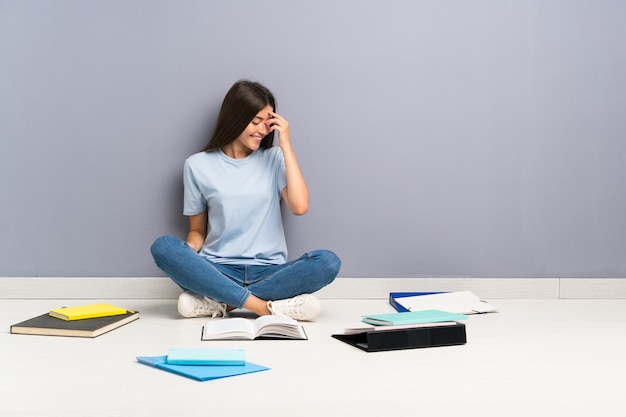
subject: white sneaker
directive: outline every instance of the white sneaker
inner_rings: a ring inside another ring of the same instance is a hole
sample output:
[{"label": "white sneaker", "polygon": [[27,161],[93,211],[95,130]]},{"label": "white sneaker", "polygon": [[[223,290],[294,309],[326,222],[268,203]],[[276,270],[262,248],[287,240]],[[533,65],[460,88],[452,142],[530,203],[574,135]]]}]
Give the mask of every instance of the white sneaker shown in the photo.
[{"label": "white sneaker", "polygon": [[318,317],[321,312],[321,305],[317,298],[309,294],[303,294],[292,298],[275,301],[268,301],[267,305],[272,314],[286,316],[296,320],[311,321]]},{"label": "white sneaker", "polygon": [[178,303],[178,310],[181,315],[188,318],[211,316],[212,318],[221,317],[227,317],[228,315],[226,308],[228,307],[225,303],[221,303],[214,300],[191,292],[186,291],[179,296]]}]

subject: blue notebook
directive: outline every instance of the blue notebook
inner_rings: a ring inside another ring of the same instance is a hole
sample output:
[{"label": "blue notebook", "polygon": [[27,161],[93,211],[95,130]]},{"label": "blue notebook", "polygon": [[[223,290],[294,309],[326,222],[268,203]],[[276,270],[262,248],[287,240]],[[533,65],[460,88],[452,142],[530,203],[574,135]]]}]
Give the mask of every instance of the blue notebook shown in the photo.
[{"label": "blue notebook", "polygon": [[205,381],[228,377],[268,370],[271,368],[248,362],[244,366],[200,365],[175,365],[167,363],[167,356],[140,356],[135,359],[140,363],[151,366],[186,377],[201,381]]},{"label": "blue notebook", "polygon": [[443,292],[390,292],[389,297],[389,303],[399,312],[406,312],[411,310],[401,304],[403,298],[413,297],[420,296],[437,294],[441,294]]},{"label": "blue notebook", "polygon": [[362,321],[369,324],[386,326],[384,325],[401,325],[427,323],[432,323],[454,321],[467,319],[466,315],[460,314],[437,310],[420,310],[422,311],[403,312],[383,314],[368,315],[362,316]]}]

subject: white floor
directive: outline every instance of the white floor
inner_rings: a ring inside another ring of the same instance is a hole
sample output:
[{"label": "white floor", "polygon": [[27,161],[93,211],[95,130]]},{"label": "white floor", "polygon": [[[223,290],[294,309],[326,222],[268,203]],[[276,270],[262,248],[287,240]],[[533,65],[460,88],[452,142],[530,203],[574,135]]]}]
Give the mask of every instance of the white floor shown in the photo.
[{"label": "white floor", "polygon": [[[360,314],[393,312],[386,300],[322,300],[323,314],[315,323],[304,323],[310,341],[203,342],[199,340],[203,319],[180,319],[175,309],[175,299],[163,300],[104,300],[141,312],[140,320],[95,339],[15,335],[8,334],[10,325],[69,303],[65,300],[0,300],[0,315],[4,331],[0,335],[0,416],[134,416],[220,416],[259,413],[263,416],[388,416],[626,416],[626,300],[487,300],[501,309],[499,313],[471,316],[467,323],[468,344],[462,346],[367,353],[331,338],[330,334],[360,325]],[[135,356],[165,355],[171,347],[243,347],[249,361],[271,367],[269,371],[206,382],[198,382],[136,363]]]}]

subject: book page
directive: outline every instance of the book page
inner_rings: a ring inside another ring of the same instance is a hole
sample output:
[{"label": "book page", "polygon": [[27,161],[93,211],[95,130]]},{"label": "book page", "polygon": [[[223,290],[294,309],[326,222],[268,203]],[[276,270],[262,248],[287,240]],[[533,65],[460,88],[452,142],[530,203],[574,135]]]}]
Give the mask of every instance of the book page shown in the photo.
[{"label": "book page", "polygon": [[255,322],[255,336],[280,337],[302,339],[307,339],[306,335],[303,330],[301,325],[295,320],[287,317],[275,315],[260,316]]},{"label": "book page", "polygon": [[281,325],[297,326],[298,322],[295,320],[288,317],[277,315],[264,315],[266,316],[261,316],[256,319],[254,323],[254,330],[257,331],[261,328],[265,326],[276,324]]},{"label": "book page", "polygon": [[245,339],[254,339],[254,325],[250,320],[243,318],[226,318],[224,319],[211,320],[204,325],[202,335],[202,340],[221,339],[232,339],[236,338]]}]

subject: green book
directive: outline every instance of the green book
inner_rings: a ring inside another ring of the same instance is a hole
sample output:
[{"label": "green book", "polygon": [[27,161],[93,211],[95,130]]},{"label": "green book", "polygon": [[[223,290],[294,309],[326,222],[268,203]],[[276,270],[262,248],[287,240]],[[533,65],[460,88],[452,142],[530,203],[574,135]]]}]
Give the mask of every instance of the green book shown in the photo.
[{"label": "green book", "polygon": [[410,324],[430,323],[449,322],[467,319],[466,315],[437,310],[423,310],[419,311],[403,312],[383,314],[366,315],[361,318],[363,322],[374,325],[387,326],[405,325]]}]

